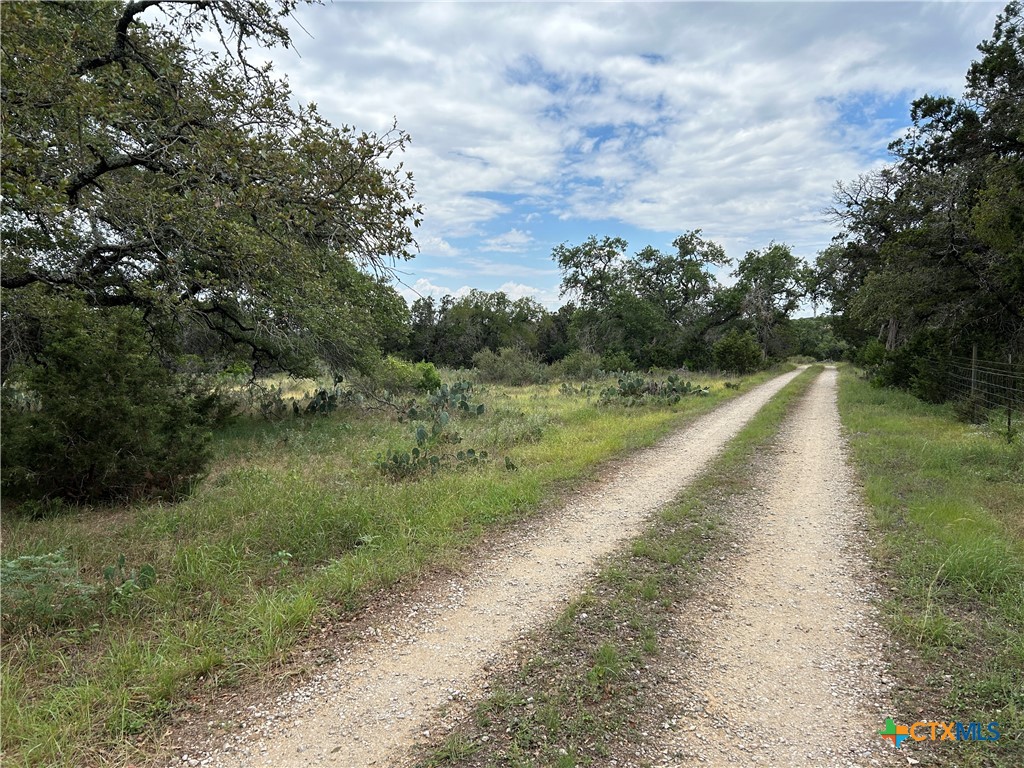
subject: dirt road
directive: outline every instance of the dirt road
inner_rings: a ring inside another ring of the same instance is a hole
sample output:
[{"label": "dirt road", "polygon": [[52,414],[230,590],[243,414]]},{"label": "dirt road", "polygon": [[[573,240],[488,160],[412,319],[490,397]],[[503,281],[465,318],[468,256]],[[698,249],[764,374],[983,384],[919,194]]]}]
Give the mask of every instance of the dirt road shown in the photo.
[{"label": "dirt road", "polygon": [[422,730],[432,727],[431,718],[438,707],[476,692],[485,684],[486,665],[510,652],[520,634],[552,617],[567,598],[576,593],[599,559],[640,531],[651,512],[672,500],[708,463],[766,401],[796,375],[796,371],[777,378],[733,400],[647,450],[618,465],[614,473],[597,490],[583,494],[527,532],[511,532],[496,554],[472,567],[469,578],[417,595],[395,615],[391,624],[374,628],[357,644],[337,649],[341,660],[305,686],[266,706],[251,708],[246,724],[210,748],[200,748],[175,758],[173,765],[287,768],[311,766],[400,766]]},{"label": "dirt road", "polygon": [[[661,699],[672,716],[653,755],[647,748],[636,765],[683,766],[879,766],[905,763],[876,733],[887,715],[887,674],[881,660],[884,635],[873,615],[871,581],[863,543],[865,528],[845,456],[836,403],[836,371],[826,369],[786,421],[767,466],[759,467],[762,489],[745,498],[737,512],[737,548],[719,564],[707,592],[679,610],[673,639],[664,652],[679,673]],[[640,532],[654,510],[674,499],[767,400],[796,374],[786,374],[731,402],[618,466],[612,475],[536,525],[509,532],[491,555],[472,565],[469,577],[420,591],[357,641],[335,649],[342,659],[309,684],[268,705],[250,708],[249,722],[212,749],[177,757],[174,765],[293,768],[300,766],[408,766],[413,746],[425,731],[442,732],[463,714],[462,704],[483,695],[490,665],[509,658],[522,634],[553,618],[563,603],[579,592],[601,558]]]},{"label": "dirt road", "polygon": [[864,527],[843,445],[836,402],[836,370],[822,373],[779,434],[778,453],[765,475],[765,486],[740,509],[740,552],[723,565],[705,595],[682,608],[676,626],[698,652],[686,660],[679,684],[668,696],[677,714],[676,727],[663,745],[664,766],[858,766],[907,764],[877,733],[887,716],[887,679],[881,651],[884,634],[876,622],[871,603],[873,594],[863,547]]}]

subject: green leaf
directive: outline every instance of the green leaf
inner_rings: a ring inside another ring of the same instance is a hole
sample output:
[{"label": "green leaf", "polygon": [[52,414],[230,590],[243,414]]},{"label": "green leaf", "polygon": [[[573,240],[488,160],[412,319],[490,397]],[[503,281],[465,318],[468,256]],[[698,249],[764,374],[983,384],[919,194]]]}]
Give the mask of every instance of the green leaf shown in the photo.
[{"label": "green leaf", "polygon": [[145,564],[140,568],[137,582],[140,588],[144,590],[149,588],[156,582],[156,570],[151,564]]}]

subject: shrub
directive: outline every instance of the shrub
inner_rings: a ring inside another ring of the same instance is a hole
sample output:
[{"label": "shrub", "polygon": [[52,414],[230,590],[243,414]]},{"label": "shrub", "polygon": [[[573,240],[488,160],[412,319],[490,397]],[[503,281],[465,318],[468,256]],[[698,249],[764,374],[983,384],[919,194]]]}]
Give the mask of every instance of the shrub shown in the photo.
[{"label": "shrub", "polygon": [[392,356],[386,356],[376,363],[369,376],[369,385],[373,390],[395,393],[416,391],[429,392],[441,387],[441,378],[433,364],[424,362],[414,364]]},{"label": "shrub", "polygon": [[205,420],[212,407],[212,397],[185,385],[161,364],[148,344],[138,313],[123,309],[100,311],[69,302],[54,309],[41,330],[41,345],[35,360],[14,368],[3,392],[3,484],[6,491],[25,498],[60,497],[75,501],[122,499],[143,496],[174,497],[188,491],[207,464],[209,437]]},{"label": "shrub", "polygon": [[547,381],[549,377],[549,371],[547,367],[523,351],[505,346],[496,353],[486,348],[473,355],[473,363],[478,370],[482,380],[513,385],[537,384]]},{"label": "shrub", "polygon": [[861,367],[867,369],[873,368],[882,364],[885,358],[886,352],[885,345],[881,342],[877,340],[871,340],[858,351],[855,357],[855,363]]},{"label": "shrub", "polygon": [[420,374],[420,380],[416,388],[423,392],[432,392],[442,387],[442,380],[434,364],[427,362],[420,362],[415,364],[415,367]]},{"label": "shrub", "polygon": [[636,370],[636,363],[626,352],[622,351],[607,353],[601,357],[601,365],[604,371],[611,372],[632,372]]},{"label": "shrub", "polygon": [[598,377],[602,370],[602,359],[596,354],[580,350],[571,353],[551,366],[551,372],[557,377],[581,380],[589,380]]},{"label": "shrub", "polygon": [[928,402],[943,403],[949,395],[950,383],[949,379],[950,345],[945,331],[925,330],[914,334],[902,347],[885,352],[883,361],[870,370],[875,384],[908,390],[917,397]]},{"label": "shrub", "polygon": [[748,373],[758,370],[762,364],[762,355],[761,350],[754,336],[750,332],[742,333],[734,329],[716,342],[713,349],[715,363],[719,370],[736,372],[742,374]]}]

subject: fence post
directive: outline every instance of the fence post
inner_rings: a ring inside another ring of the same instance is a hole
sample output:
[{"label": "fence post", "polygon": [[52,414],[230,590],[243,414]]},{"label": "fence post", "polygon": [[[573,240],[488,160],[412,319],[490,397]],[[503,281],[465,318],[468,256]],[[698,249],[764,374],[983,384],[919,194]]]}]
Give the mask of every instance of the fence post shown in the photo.
[{"label": "fence post", "polygon": [[971,398],[973,403],[976,394],[977,378],[977,344],[972,345],[971,383]]},{"label": "fence post", "polygon": [[1009,390],[1007,400],[1007,434],[1008,442],[1012,442],[1012,416],[1013,404],[1016,392],[1016,379],[1013,368],[1013,356],[1011,352],[1008,357],[1009,367],[1009,373],[1008,378]]}]

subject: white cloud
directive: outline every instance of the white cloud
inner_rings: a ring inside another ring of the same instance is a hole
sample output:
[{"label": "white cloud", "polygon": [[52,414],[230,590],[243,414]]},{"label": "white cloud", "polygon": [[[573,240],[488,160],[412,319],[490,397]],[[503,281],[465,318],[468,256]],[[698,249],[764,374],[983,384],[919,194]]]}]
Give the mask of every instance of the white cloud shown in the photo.
[{"label": "white cloud", "polygon": [[412,285],[400,284],[396,287],[400,295],[404,297],[407,303],[411,305],[415,300],[432,296],[438,299],[446,295],[453,296],[459,298],[467,294],[472,290],[472,286],[464,285],[456,289],[437,285],[425,278],[419,278]]},{"label": "white cloud", "polygon": [[463,259],[470,272],[476,275],[504,277],[541,276],[550,276],[558,274],[558,270],[554,269],[546,259],[543,263],[547,266],[540,267],[517,263],[506,262],[474,257]]},{"label": "white cloud", "polygon": [[529,232],[525,232],[514,228],[500,235],[483,240],[484,249],[488,251],[510,253],[522,252],[527,246],[533,242],[533,238]]},{"label": "white cloud", "polygon": [[[437,299],[447,295],[460,298],[470,293],[473,288],[468,285],[463,285],[458,288],[453,288],[436,284],[425,278],[420,278],[410,285],[401,284],[397,286],[398,291],[410,305],[417,299],[431,296]],[[547,289],[512,281],[507,281],[493,290],[503,292],[513,300],[525,297],[534,299],[549,309],[556,309],[561,303],[557,289]]]},{"label": "white cloud", "polygon": [[438,236],[429,234],[418,238],[418,243],[421,254],[446,257],[450,257],[459,255],[460,251],[444,239]]},{"label": "white cloud", "polygon": [[[538,242],[576,237],[542,232],[542,222],[617,222],[659,234],[701,227],[707,236],[742,249],[762,246],[772,237],[812,251],[827,244],[834,230],[821,217],[836,179],[849,179],[877,164],[887,144],[907,124],[905,102],[925,92],[957,93],[976,44],[989,34],[1002,3],[839,3],[339,4],[301,9],[301,21],[316,37],[295,36],[302,59],[275,56],[299,99],[317,101],[327,118],[368,130],[387,130],[394,116],[413,139],[404,163],[414,174],[429,233],[420,240],[423,256],[444,258],[444,267],[429,260],[429,273],[472,282],[488,276],[513,280],[552,275],[540,265],[551,253]],[[523,254],[517,265],[461,257],[480,251]]]},{"label": "white cloud", "polygon": [[534,299],[549,309],[554,310],[562,303],[559,297],[559,293],[557,289],[543,289],[520,283],[510,281],[501,285],[498,290],[503,292],[513,300],[526,297]]}]

